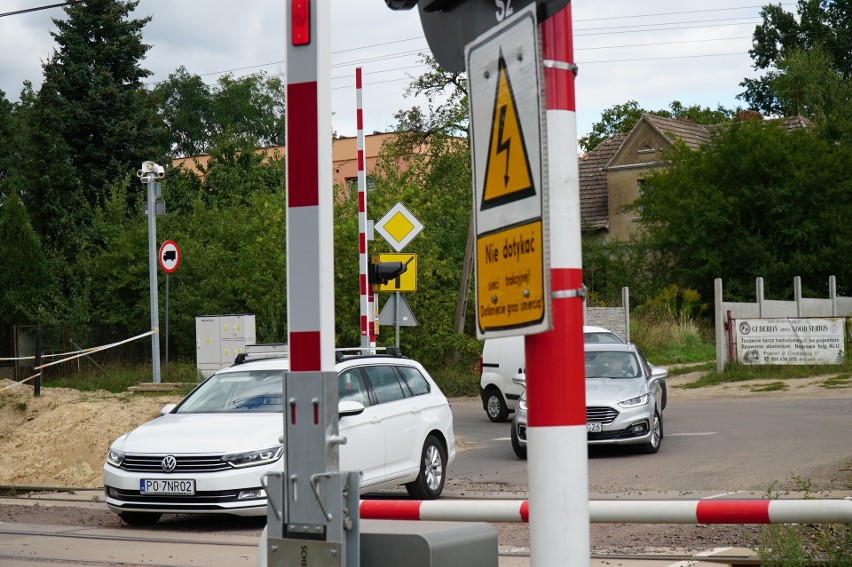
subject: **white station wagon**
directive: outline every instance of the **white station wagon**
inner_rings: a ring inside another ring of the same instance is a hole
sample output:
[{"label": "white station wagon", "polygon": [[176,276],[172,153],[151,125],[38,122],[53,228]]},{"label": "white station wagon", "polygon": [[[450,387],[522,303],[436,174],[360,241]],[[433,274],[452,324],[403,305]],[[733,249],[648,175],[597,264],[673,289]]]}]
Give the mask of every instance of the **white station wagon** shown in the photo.
[{"label": "white station wagon", "polygon": [[[284,470],[282,395],[284,374],[289,362],[286,356],[246,362],[221,370],[197,386],[180,403],[165,405],[160,416],[113,441],[104,466],[104,484],[107,506],[129,524],[154,524],[165,513],[224,513],[245,516],[265,516],[268,497],[262,483],[267,472]],[[339,432],[348,442],[339,446],[340,471],[361,470],[361,492],[404,485],[411,496],[420,499],[438,498],[445,484],[447,467],[455,456],[453,418],[448,401],[426,370],[419,363],[401,356],[372,355],[346,357],[336,365],[339,381]]]}]

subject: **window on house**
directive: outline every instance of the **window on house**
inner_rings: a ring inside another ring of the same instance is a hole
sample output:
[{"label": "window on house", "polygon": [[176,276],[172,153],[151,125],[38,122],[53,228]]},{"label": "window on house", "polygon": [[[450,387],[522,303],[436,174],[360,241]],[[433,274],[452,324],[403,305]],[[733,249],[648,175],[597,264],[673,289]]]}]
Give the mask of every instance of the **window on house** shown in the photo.
[{"label": "window on house", "polygon": [[644,141],[639,144],[638,153],[641,154],[654,153],[655,150],[652,144],[648,141]]},{"label": "window on house", "polygon": [[[358,189],[358,177],[351,177],[346,179],[347,187],[351,194],[353,193],[357,193]],[[371,176],[368,175],[366,178],[367,191],[372,191],[375,187],[375,179]]]}]

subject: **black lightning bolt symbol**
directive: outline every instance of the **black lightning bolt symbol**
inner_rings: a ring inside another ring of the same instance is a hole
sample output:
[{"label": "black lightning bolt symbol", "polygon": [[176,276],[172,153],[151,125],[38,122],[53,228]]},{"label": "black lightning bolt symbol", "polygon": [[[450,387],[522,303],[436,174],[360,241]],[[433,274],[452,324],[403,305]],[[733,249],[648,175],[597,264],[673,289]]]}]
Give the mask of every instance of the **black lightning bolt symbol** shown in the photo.
[{"label": "black lightning bolt symbol", "polygon": [[502,105],[500,109],[500,117],[499,121],[497,154],[501,153],[505,150],[506,154],[506,164],[504,176],[504,186],[508,186],[509,178],[508,172],[509,168],[509,162],[511,138],[505,139],[504,141],[503,135],[507,109],[507,105]]}]

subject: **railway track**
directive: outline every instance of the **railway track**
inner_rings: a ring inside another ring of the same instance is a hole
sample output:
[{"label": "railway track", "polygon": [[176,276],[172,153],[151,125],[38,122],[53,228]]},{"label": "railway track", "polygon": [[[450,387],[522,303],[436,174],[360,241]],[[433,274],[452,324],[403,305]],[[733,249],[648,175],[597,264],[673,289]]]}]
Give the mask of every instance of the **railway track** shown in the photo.
[{"label": "railway track", "polygon": [[[0,564],[9,567],[27,567],[33,565],[133,567],[140,566],[180,567],[256,565],[258,536],[225,534],[221,533],[187,534],[171,532],[167,535],[137,530],[94,529],[87,527],[0,523]],[[668,567],[711,565],[747,566],[759,565],[759,561],[732,550],[718,550],[711,556],[656,554],[592,554],[591,565],[656,565]],[[500,566],[524,566],[529,564],[529,554],[521,552],[500,553]]]},{"label": "railway track", "polygon": [[[229,517],[202,517],[184,521],[179,519],[143,529],[122,526],[99,499],[101,494],[99,490],[79,489],[50,492],[33,491],[23,496],[26,487],[15,487],[12,492],[19,496],[13,498],[0,496],[0,513],[4,506],[16,506],[16,513],[0,515],[0,565],[7,567],[31,567],[37,565],[134,567],[138,565],[161,565],[165,567],[208,567],[244,565],[256,566],[257,546],[262,524],[252,524]],[[669,567],[758,564],[744,553],[716,550],[714,557],[702,557],[698,564],[696,555],[673,554],[658,546],[656,554],[614,549],[592,554],[592,566],[643,564]],[[524,567],[529,565],[529,554],[526,548],[507,545],[514,537],[504,542],[504,534],[527,528],[525,524],[496,524],[501,544],[500,567]],[[74,508],[84,508],[90,510],[88,519],[75,517]],[[447,495],[446,500],[482,499]],[[382,494],[381,500],[396,500],[396,494]],[[31,515],[30,510],[41,510],[40,516]]]}]

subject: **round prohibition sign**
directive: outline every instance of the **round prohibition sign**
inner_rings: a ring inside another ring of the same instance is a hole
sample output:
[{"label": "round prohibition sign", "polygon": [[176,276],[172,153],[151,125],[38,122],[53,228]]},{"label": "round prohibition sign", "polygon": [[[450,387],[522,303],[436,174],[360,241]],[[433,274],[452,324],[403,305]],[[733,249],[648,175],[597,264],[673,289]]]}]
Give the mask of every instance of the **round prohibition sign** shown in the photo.
[{"label": "round prohibition sign", "polygon": [[180,252],[177,245],[174,241],[168,240],[161,245],[159,252],[159,262],[163,271],[167,273],[173,273],[177,268],[180,262]]}]

